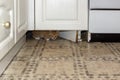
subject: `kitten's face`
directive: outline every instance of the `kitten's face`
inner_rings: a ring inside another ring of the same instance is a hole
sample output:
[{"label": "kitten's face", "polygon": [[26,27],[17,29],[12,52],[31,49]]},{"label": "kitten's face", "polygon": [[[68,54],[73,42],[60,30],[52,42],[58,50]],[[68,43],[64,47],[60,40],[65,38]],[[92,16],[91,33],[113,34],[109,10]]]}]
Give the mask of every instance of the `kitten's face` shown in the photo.
[{"label": "kitten's face", "polygon": [[51,35],[50,36],[52,40],[56,40],[58,36],[59,35],[57,31],[51,32]]}]

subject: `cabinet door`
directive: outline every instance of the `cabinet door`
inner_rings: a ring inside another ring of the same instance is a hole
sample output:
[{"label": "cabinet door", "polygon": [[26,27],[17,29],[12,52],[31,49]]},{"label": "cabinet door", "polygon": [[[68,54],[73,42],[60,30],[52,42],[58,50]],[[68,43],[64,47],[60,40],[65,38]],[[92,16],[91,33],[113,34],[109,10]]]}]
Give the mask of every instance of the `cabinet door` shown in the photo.
[{"label": "cabinet door", "polygon": [[27,0],[15,0],[15,4],[16,2],[15,6],[16,10],[15,8],[16,14],[15,12],[16,17],[15,15],[16,21],[16,23],[15,21],[16,25],[16,43],[24,34],[25,36],[25,34],[27,30],[27,22],[28,24],[27,17]]},{"label": "cabinet door", "polygon": [[14,11],[13,7],[14,3],[13,0],[0,0],[0,60],[4,57],[13,46],[15,44],[14,35],[14,29],[13,16],[13,11],[14,13],[13,9]]},{"label": "cabinet door", "polygon": [[88,13],[87,0],[35,0],[35,22],[36,26],[35,29],[38,30],[87,30],[87,17]]}]

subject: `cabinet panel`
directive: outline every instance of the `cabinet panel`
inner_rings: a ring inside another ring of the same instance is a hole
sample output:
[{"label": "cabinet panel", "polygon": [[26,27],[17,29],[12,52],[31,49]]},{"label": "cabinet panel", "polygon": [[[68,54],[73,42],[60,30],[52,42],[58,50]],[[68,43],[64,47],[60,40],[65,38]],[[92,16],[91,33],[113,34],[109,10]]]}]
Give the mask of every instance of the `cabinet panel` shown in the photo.
[{"label": "cabinet panel", "polygon": [[22,24],[23,26],[26,22],[26,15],[27,17],[26,13],[27,9],[26,8],[26,0],[18,0],[18,16],[17,14],[18,18],[18,26],[21,27],[22,27]]},{"label": "cabinet panel", "polygon": [[88,12],[88,4],[87,0],[35,0],[35,22],[36,26],[35,29],[38,30],[87,30],[87,26]]},{"label": "cabinet panel", "polygon": [[46,20],[77,20],[78,16],[77,14],[78,12],[78,8],[77,10],[78,6],[77,7],[78,3],[77,1],[79,0],[45,0],[44,4],[45,2],[45,16]]},{"label": "cabinet panel", "polygon": [[16,23],[15,21],[16,25],[16,42],[26,33],[27,29],[27,22],[28,24],[27,17],[27,0],[16,0],[15,3],[16,3],[15,6],[16,14],[15,12]]},{"label": "cabinet panel", "polygon": [[33,14],[35,13],[34,10],[35,12],[34,7],[34,0],[29,0],[28,3],[28,30],[34,30],[34,19],[35,15]]}]

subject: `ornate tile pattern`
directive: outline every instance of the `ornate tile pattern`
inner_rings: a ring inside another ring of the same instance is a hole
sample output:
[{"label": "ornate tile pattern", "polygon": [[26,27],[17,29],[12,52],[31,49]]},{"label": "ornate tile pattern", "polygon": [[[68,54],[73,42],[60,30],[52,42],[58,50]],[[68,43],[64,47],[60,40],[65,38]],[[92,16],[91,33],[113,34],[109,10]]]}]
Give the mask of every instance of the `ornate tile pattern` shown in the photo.
[{"label": "ornate tile pattern", "polygon": [[59,39],[55,41],[49,41],[47,42],[43,40],[38,40],[40,41],[34,40],[27,40],[26,44],[24,45],[15,57],[9,66],[0,78],[0,80],[120,80],[120,72],[119,68],[120,66],[120,43],[103,43],[99,42],[89,43],[86,42],[74,43],[73,42],[61,39]]}]

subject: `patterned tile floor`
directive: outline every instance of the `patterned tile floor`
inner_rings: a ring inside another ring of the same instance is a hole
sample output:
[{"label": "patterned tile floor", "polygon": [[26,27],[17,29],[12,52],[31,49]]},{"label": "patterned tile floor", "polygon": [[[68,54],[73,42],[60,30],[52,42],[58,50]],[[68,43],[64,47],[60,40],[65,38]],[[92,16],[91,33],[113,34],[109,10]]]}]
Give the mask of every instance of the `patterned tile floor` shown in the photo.
[{"label": "patterned tile floor", "polygon": [[120,43],[103,43],[99,42],[89,43],[86,42],[74,43],[73,42],[61,39],[54,41],[49,41],[47,42],[43,40],[27,40],[27,41],[13,60],[9,66],[0,78],[0,80],[120,80]]}]

